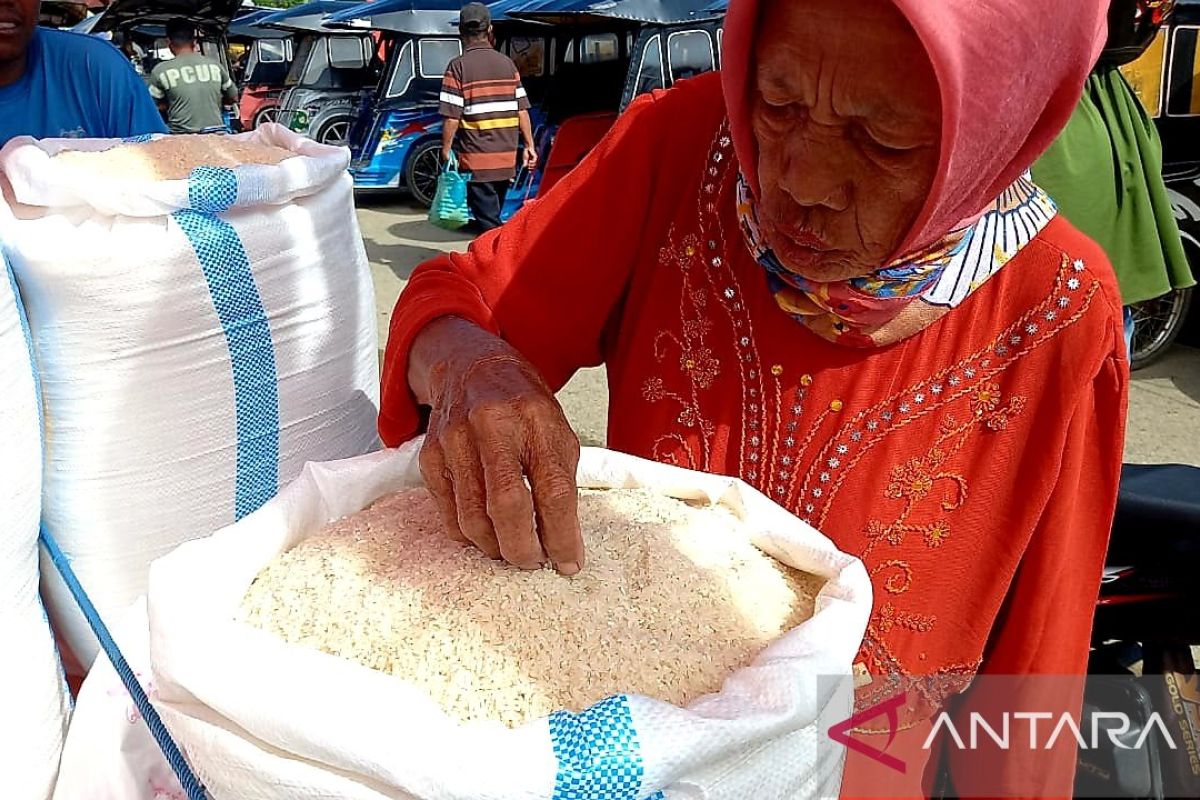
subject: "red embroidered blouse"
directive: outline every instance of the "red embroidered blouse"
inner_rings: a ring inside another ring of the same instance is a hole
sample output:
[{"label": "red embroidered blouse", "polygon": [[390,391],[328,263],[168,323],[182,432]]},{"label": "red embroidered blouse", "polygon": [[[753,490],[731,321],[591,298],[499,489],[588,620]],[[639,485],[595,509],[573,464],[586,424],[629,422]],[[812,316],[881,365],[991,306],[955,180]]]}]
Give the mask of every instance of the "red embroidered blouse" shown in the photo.
[{"label": "red embroidered blouse", "polygon": [[[406,383],[407,353],[413,336],[434,317],[457,314],[512,342],[558,389],[580,367],[606,364],[610,386],[609,447],[641,456],[743,478],[864,560],[874,580],[875,606],[858,667],[876,677],[894,674],[959,676],[961,687],[978,671],[1000,674],[1080,674],[1085,671],[1091,624],[1117,489],[1123,442],[1127,379],[1117,283],[1102,251],[1058,216],[1032,243],[962,305],[916,336],[882,349],[862,350],[833,346],[781,312],[742,241],[735,215],[736,160],[726,131],[719,79],[713,74],[634,104],[598,149],[556,189],[500,230],[478,240],[467,254],[441,257],[417,269],[395,310],[384,368],[381,434],[393,446],[418,432],[418,413]],[[931,691],[912,702],[900,722],[912,733],[926,731],[945,694]],[[879,678],[863,690],[867,701],[893,690]],[[921,769],[911,770],[896,787],[916,788]]]}]

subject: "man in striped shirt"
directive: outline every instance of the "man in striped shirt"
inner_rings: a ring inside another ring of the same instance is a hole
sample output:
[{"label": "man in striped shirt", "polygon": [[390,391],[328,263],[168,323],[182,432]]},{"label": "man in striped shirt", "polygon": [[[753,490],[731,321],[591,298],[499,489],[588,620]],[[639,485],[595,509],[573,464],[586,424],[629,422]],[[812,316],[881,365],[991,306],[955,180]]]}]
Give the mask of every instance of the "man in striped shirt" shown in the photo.
[{"label": "man in striped shirt", "polygon": [[468,202],[481,232],[500,226],[500,214],[508,188],[516,170],[519,135],[524,142],[524,164],[532,170],[537,161],[528,109],[529,103],[516,66],[509,58],[494,49],[490,12],[482,3],[472,2],[463,7],[460,17],[460,32],[465,52],[450,63],[444,77],[440,97],[440,113],[444,117],[443,160],[449,160],[452,150],[456,152],[460,169],[471,176],[468,188]]}]

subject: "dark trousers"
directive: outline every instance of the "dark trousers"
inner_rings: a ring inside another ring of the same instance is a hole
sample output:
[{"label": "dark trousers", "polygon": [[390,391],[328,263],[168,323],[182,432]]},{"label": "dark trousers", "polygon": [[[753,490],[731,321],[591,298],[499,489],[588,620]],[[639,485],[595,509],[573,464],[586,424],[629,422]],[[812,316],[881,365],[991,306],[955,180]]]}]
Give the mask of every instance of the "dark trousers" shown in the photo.
[{"label": "dark trousers", "polygon": [[480,233],[491,230],[501,225],[501,212],[509,187],[509,181],[495,181],[493,182],[472,182],[468,183],[467,201]]}]

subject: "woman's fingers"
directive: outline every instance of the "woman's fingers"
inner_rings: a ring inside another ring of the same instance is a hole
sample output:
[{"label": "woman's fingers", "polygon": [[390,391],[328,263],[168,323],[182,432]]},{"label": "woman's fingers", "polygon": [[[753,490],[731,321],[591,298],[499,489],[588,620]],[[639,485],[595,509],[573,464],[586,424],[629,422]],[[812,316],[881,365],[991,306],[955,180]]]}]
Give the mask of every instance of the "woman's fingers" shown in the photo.
[{"label": "woman's fingers", "polygon": [[427,486],[437,506],[447,533],[452,539],[464,543],[471,542],[459,528],[457,508],[452,485],[444,454],[439,442],[431,436],[426,438],[419,455],[419,466]]},{"label": "woman's fingers", "polygon": [[421,469],[452,537],[469,540],[488,555],[527,569],[537,569],[548,560],[561,572],[570,576],[582,570],[584,560],[575,477],[580,445],[547,384],[516,354],[495,353],[466,363],[456,377],[430,377],[436,385],[425,393],[433,406],[426,442],[421,454]]},{"label": "woman's fingers", "polygon": [[531,445],[529,462],[527,466],[532,492],[538,531],[543,549],[557,570],[565,575],[575,575],[584,567],[584,546],[579,523],[576,473],[579,457],[579,445],[575,435],[564,421],[546,431],[548,435]]},{"label": "woman's fingers", "polygon": [[487,498],[487,509],[497,537],[502,555],[506,561],[523,569],[538,569],[546,562],[546,556],[534,525],[534,507],[533,500],[523,478],[522,466],[512,443],[502,438],[496,438],[486,442],[483,448],[483,465]]},{"label": "woman's fingers", "polygon": [[495,559],[501,558],[502,554],[492,523],[487,511],[487,498],[482,465],[474,438],[464,426],[451,426],[442,436],[449,477],[457,510],[457,522],[462,534],[488,556]]}]

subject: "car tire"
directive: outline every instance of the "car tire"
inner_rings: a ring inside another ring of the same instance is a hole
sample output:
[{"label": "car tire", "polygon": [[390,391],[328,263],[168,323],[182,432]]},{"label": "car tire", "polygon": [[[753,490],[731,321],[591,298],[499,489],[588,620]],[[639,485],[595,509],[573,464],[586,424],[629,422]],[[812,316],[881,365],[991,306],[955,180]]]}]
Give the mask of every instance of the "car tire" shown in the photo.
[{"label": "car tire", "polygon": [[353,123],[353,118],[349,115],[339,115],[322,122],[312,138],[318,143],[336,146],[349,146],[349,137],[350,129]]},{"label": "car tire", "polygon": [[426,208],[431,208],[436,191],[438,177],[441,167],[441,143],[436,138],[418,143],[410,154],[405,167],[405,185],[413,199]]},{"label": "car tire", "polygon": [[252,121],[252,129],[256,129],[266,122],[275,122],[279,112],[279,108],[278,104],[271,104],[262,106],[255,114]]}]

